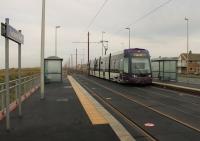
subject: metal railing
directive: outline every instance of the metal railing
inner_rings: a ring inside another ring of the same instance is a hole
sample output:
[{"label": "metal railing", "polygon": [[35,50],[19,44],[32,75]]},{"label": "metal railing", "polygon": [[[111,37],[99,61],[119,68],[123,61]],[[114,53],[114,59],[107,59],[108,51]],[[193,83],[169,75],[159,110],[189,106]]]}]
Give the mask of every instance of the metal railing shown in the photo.
[{"label": "metal railing", "polygon": [[[22,96],[28,92],[30,92],[31,89],[39,85],[40,83],[40,75],[39,74],[28,76],[21,78],[21,93],[20,95]],[[13,80],[9,82],[10,99],[10,104],[19,99],[19,79],[15,79],[17,80]],[[6,106],[6,90],[5,85],[7,84],[3,83],[0,83],[0,111],[5,110]]]}]

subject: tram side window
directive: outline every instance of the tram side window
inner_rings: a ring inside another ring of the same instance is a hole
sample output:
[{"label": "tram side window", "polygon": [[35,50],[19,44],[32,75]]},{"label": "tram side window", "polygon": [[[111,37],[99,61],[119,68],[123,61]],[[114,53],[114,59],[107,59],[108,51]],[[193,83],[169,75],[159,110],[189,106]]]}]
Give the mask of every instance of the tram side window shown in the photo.
[{"label": "tram side window", "polygon": [[117,74],[120,70],[120,61],[118,60],[116,60],[115,69]]},{"label": "tram side window", "polygon": [[124,73],[128,73],[129,67],[128,68],[129,64],[128,61],[129,63],[128,58],[124,58]]},{"label": "tram side window", "polygon": [[113,60],[112,63],[112,72],[116,72],[116,64],[115,66],[116,62],[115,61],[117,60]]},{"label": "tram side window", "polygon": [[114,72],[114,66],[115,68],[114,64],[115,66],[115,61],[113,61],[115,60],[111,61],[111,72]]},{"label": "tram side window", "polygon": [[104,71],[106,71],[107,67],[106,69],[107,64],[106,66],[107,62],[105,60]]},{"label": "tram side window", "polygon": [[120,72],[123,72],[123,59],[120,59]]},{"label": "tram side window", "polygon": [[94,70],[95,72],[98,68],[98,60],[95,60],[94,66]]}]

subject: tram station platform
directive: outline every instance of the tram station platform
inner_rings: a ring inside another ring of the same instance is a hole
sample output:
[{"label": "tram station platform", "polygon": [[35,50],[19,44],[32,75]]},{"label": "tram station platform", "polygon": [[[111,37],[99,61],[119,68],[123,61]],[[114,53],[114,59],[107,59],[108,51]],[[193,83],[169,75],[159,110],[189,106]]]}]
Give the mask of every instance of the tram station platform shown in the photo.
[{"label": "tram station platform", "polygon": [[153,83],[154,85],[162,87],[169,88],[175,90],[183,91],[184,92],[191,93],[197,95],[199,95],[200,97],[200,84],[194,84],[181,82],[169,81],[162,81],[154,80]]},{"label": "tram station platform", "polygon": [[20,119],[17,115],[17,110],[11,112],[11,128],[10,132],[7,132],[5,126],[6,122],[4,118],[0,123],[0,141],[47,141],[67,141],[65,140],[74,141],[119,141],[118,137],[109,124],[101,118],[97,117],[97,123],[94,123],[89,119],[88,114],[83,107],[68,80],[66,80],[62,83],[57,83],[47,84],[45,87],[45,99],[41,101],[39,90],[23,103],[22,107],[23,117]]}]

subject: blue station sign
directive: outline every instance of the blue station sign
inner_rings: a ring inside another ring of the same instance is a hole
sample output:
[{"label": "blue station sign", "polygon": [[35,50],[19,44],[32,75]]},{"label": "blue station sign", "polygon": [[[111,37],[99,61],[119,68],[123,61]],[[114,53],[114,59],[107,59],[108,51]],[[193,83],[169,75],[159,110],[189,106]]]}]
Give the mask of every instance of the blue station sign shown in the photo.
[{"label": "blue station sign", "polygon": [[9,25],[7,25],[3,23],[1,23],[1,35],[7,38],[8,38],[13,41],[19,44],[23,44],[24,42],[24,38],[23,34],[22,34],[17,30],[11,26]]}]

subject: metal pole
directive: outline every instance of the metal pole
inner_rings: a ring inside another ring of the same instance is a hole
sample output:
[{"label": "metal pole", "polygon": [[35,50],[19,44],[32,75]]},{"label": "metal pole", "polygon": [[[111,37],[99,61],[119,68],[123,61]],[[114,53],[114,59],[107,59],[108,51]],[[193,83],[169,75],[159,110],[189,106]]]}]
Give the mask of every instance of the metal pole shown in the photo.
[{"label": "metal pole", "polygon": [[1,99],[2,97],[1,102],[1,109],[4,113],[5,111],[5,98],[4,85],[2,83],[1,87],[1,91],[3,91],[1,94]]},{"label": "metal pole", "polygon": [[69,56],[69,65],[68,70],[68,74],[70,74],[71,70],[71,61]]},{"label": "metal pole", "polygon": [[[18,110],[18,114],[20,118],[22,115],[21,100],[21,44],[18,44],[18,99],[19,97],[18,102],[19,105]],[[21,30],[18,31],[21,33]]]},{"label": "metal pole", "polygon": [[84,63],[84,59],[85,57],[84,52],[85,54],[85,49],[83,49],[83,65]]},{"label": "metal pole", "polygon": [[90,66],[89,61],[89,54],[90,56],[89,51],[89,36],[90,36],[88,31],[88,76],[90,73],[90,68],[89,64]]},{"label": "metal pole", "polygon": [[82,70],[82,58],[81,60],[81,72]]},{"label": "metal pole", "polygon": [[57,27],[55,27],[55,56],[57,56]]},{"label": "metal pole", "polygon": [[125,29],[129,30],[129,48],[130,50],[130,27],[129,27],[125,28]]},{"label": "metal pole", "polygon": [[189,72],[188,68],[189,66],[189,19],[186,18],[187,24],[187,75]]},{"label": "metal pole", "polygon": [[103,55],[103,31],[102,33],[102,57]]},{"label": "metal pole", "polygon": [[[7,38],[5,38],[5,75],[6,91],[6,130],[8,130],[9,132],[10,128],[10,109],[9,111],[10,99],[9,84],[9,39]],[[7,17],[5,20],[6,25],[9,25],[9,20]]]},{"label": "metal pole", "polygon": [[57,29],[61,27],[60,26],[56,26],[55,29],[55,56],[57,56]]},{"label": "metal pole", "polygon": [[77,47],[76,49],[76,72],[77,70]]},{"label": "metal pole", "polygon": [[73,55],[71,53],[71,67],[73,70]]},{"label": "metal pole", "polygon": [[129,29],[129,50],[130,48],[130,27]]},{"label": "metal pole", "polygon": [[1,91],[3,91],[1,94],[1,99],[2,97],[1,102],[1,108],[0,111],[1,109],[4,113],[5,103],[5,95],[3,89],[4,91],[4,84],[2,84],[0,88]]},{"label": "metal pole", "polygon": [[69,68],[71,68],[71,61],[69,56]]},{"label": "metal pole", "polygon": [[42,19],[41,30],[42,28],[41,33],[41,83],[40,81],[41,85],[41,89],[40,87],[41,93],[41,99],[44,99],[44,55],[45,41],[45,0],[42,0]]},{"label": "metal pole", "polygon": [[105,32],[103,30],[102,35],[102,55],[103,57],[103,52],[104,44],[103,35]]}]

